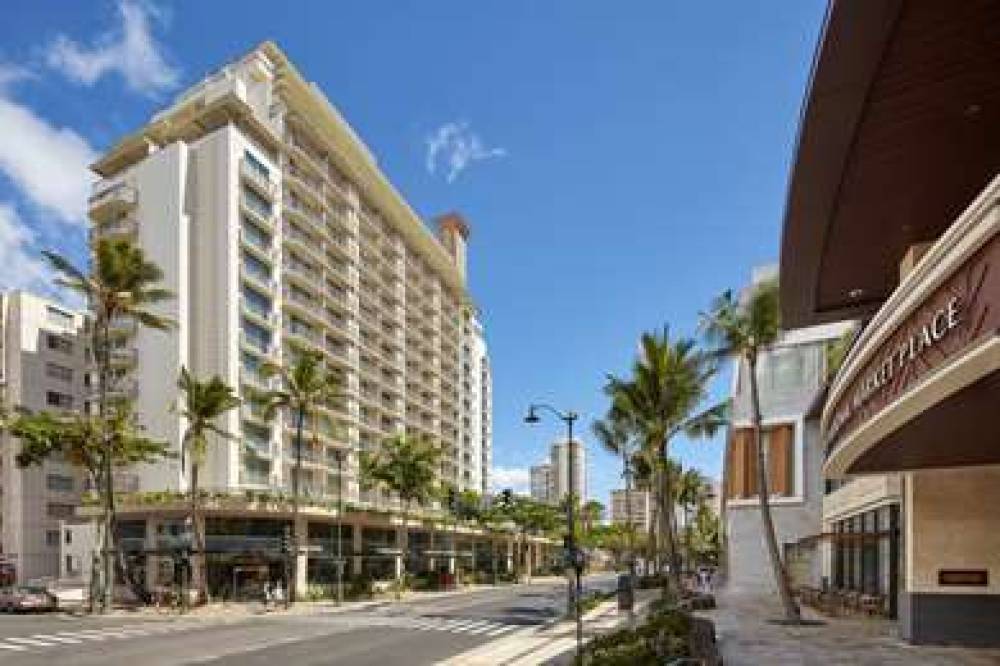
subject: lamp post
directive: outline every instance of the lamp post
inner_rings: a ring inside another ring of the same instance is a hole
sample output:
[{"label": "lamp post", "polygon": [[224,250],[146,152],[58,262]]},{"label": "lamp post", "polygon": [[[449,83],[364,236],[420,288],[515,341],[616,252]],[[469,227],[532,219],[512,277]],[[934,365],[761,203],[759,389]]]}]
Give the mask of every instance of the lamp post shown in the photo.
[{"label": "lamp post", "polygon": [[547,404],[531,404],[524,419],[527,424],[536,424],[541,420],[537,412],[541,410],[547,411],[566,424],[567,432],[567,515],[568,532],[567,547],[575,574],[575,586],[572,580],[568,591],[568,605],[576,620],[576,649],[577,657],[582,659],[583,638],[581,608],[580,604],[582,593],[581,575],[583,562],[576,545],[575,530],[575,521],[574,492],[575,488],[573,444],[573,430],[578,414],[570,410],[562,412]]},{"label": "lamp post", "polygon": [[337,600],[339,606],[343,601],[343,572],[344,566],[342,546],[343,481],[343,465],[345,452],[339,448],[335,450],[338,473],[337,506],[337,558],[336,562],[337,580]]}]

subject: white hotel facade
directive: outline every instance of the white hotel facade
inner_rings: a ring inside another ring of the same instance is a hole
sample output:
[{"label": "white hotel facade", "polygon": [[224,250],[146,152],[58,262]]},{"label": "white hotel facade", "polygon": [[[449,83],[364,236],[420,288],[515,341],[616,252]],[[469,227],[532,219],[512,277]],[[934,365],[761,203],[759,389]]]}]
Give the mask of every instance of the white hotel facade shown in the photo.
[{"label": "white hotel facade", "polygon": [[[448,450],[443,475],[462,489],[487,489],[491,454],[489,365],[482,327],[466,288],[466,224],[457,213],[440,217],[436,238],[383,175],[374,157],[317,87],[304,80],[275,44],[266,43],[185,92],[135,134],[125,137],[93,166],[100,177],[90,204],[97,234],[130,236],[164,270],[164,284],[176,297],[161,309],[178,324],[171,333],[137,329],[123,320],[118,330],[138,351],[128,359],[135,382],[126,385],[149,432],[179,447],[184,423],[165,407],[176,399],[176,378],[183,365],[202,378],[217,374],[244,393],[270,387],[257,370],[265,360],[288,363],[296,347],[321,351],[328,366],[344,372],[347,397],[340,409],[327,412],[317,425],[318,441],[309,444],[302,487],[309,494],[330,494],[337,485],[335,451],[349,452],[342,482],[347,501],[378,500],[358,490],[356,452],[377,449],[383,439],[402,432],[430,437]],[[226,416],[225,429],[239,436],[231,443],[212,446],[203,482],[209,488],[290,488],[292,424],[280,417],[270,426],[251,403]],[[148,466],[139,472],[141,489],[185,489],[186,479],[177,461]]]},{"label": "white hotel facade", "polygon": [[[358,574],[364,553],[398,551],[428,537],[411,526],[409,533],[377,510],[393,506],[392,497],[359,487],[358,452],[377,450],[388,437],[404,434],[426,437],[445,448],[439,475],[462,490],[487,491],[492,460],[491,372],[482,322],[466,286],[468,224],[456,212],[438,216],[433,234],[382,173],[374,157],[315,84],[306,82],[275,44],[267,42],[189,89],[139,131],[122,139],[92,166],[99,177],[89,204],[94,234],[131,237],[164,272],[163,285],[176,295],[159,310],[178,324],[169,333],[139,328],[131,321],[117,322],[122,365],[131,379],[119,385],[130,394],[147,432],[179,450],[185,423],[168,407],[177,401],[177,376],[184,366],[203,379],[217,374],[246,397],[275,385],[258,370],[266,360],[287,365],[301,347],[320,352],[327,367],[343,373],[346,395],[340,406],[323,412],[304,446],[301,491],[312,502],[293,529],[301,542],[322,538],[323,549],[329,548],[335,513],[330,502],[341,498],[346,506],[343,552],[358,557],[351,569]],[[200,485],[209,492],[248,497],[242,508],[206,509],[209,573],[224,582],[223,573],[213,574],[212,552],[243,536],[267,538],[270,550],[290,517],[283,508],[252,497],[275,497],[292,489],[294,427],[282,414],[269,422],[250,400],[219,424],[236,437],[211,443]],[[125,506],[121,535],[152,554],[176,533],[186,511],[180,501],[170,510]],[[134,471],[140,491],[186,491],[188,481],[177,460],[165,460]],[[456,538],[454,545],[418,546],[429,550],[486,547]],[[146,580],[155,585],[155,562],[149,561]],[[309,556],[309,571],[328,566]],[[440,568],[442,559],[431,556],[427,566]]]}]

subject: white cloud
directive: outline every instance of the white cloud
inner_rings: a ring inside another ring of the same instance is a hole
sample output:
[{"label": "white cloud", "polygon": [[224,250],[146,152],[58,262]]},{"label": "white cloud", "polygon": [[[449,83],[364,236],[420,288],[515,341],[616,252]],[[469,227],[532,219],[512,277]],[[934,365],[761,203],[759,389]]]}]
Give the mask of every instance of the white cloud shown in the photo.
[{"label": "white cloud", "polygon": [[530,471],[526,468],[514,468],[494,467],[491,474],[491,481],[492,489],[497,492],[508,488],[517,493],[526,493],[529,491],[530,479]]},{"label": "white cloud", "polygon": [[34,74],[28,69],[22,66],[5,63],[0,63],[0,93],[13,84],[27,79],[34,78]]},{"label": "white cloud", "polygon": [[64,74],[69,79],[85,85],[91,85],[107,74],[117,72],[123,77],[130,88],[143,94],[152,95],[177,86],[180,72],[167,62],[151,31],[151,19],[163,18],[161,12],[152,5],[131,0],[121,0],[118,5],[121,22],[120,28],[99,36],[91,46],[82,45],[65,35],[59,35],[47,49],[46,60],[48,65]]},{"label": "white cloud", "polygon": [[47,266],[33,246],[35,239],[33,232],[23,223],[13,205],[8,202],[0,202],[0,289],[24,289],[44,294],[51,293],[51,274]]},{"label": "white cloud", "polygon": [[459,122],[457,123],[447,123],[441,126],[426,138],[426,167],[429,173],[434,174],[440,165],[445,171],[445,180],[451,183],[467,168],[474,162],[503,157],[508,153],[501,147],[487,148],[480,137],[469,128],[468,123]]},{"label": "white cloud", "polygon": [[34,111],[0,95],[0,126],[4,131],[0,144],[0,169],[28,200],[67,223],[85,224],[86,203],[91,178],[88,166],[96,159],[96,154],[87,142],[77,133],[65,127],[56,127],[37,115]]}]

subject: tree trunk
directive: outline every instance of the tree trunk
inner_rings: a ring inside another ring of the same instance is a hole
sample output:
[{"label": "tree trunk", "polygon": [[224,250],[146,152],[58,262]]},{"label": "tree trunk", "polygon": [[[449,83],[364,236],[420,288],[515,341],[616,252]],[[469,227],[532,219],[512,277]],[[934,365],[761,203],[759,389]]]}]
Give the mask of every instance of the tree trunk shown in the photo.
[{"label": "tree trunk", "polygon": [[107,613],[113,602],[113,590],[115,581],[113,551],[114,551],[115,511],[113,469],[113,460],[110,433],[108,427],[109,414],[108,407],[108,385],[110,370],[110,313],[105,313],[103,320],[96,321],[93,342],[93,354],[98,367],[98,408],[101,425],[104,485],[105,485],[104,528],[104,537],[101,552],[101,561],[103,573],[102,588],[101,610]]},{"label": "tree trunk", "polygon": [[633,531],[634,528],[632,516],[631,499],[631,476],[629,466],[629,462],[626,448],[622,447],[623,470],[623,474],[625,478],[626,523],[627,552],[628,562],[628,570],[631,578],[635,576],[635,561]]},{"label": "tree trunk", "polygon": [[728,551],[728,531],[727,526],[730,472],[729,466],[732,442],[727,440],[724,447],[724,452],[722,464],[721,497],[718,521],[718,569],[723,579],[728,578],[728,566],[729,562]]},{"label": "tree trunk", "polygon": [[199,490],[199,465],[192,460],[191,479],[191,506],[193,549],[191,566],[194,567],[194,561],[198,561],[201,565],[197,567],[198,575],[196,583],[197,589],[197,598],[199,602],[208,598],[207,570],[207,563],[205,553],[205,528],[204,521],[201,515],[201,504]]},{"label": "tree trunk", "polygon": [[[662,496],[661,518],[667,543],[667,549],[669,560],[669,575],[676,594],[680,594],[681,588],[680,573],[677,560],[677,554],[676,535],[674,531],[674,522],[672,481],[666,469],[659,471],[661,479]],[[666,450],[661,459],[666,462]],[[665,597],[668,590],[665,585],[664,590]]]},{"label": "tree trunk", "polygon": [[298,590],[298,558],[300,547],[298,540],[299,497],[302,462],[302,442],[305,414],[305,406],[298,406],[295,443],[295,464],[292,481],[292,532],[291,575],[288,583],[289,603],[293,603],[297,600]]},{"label": "tree trunk", "polygon": [[762,422],[756,373],[756,355],[752,354],[748,359],[749,367],[753,425],[757,450],[758,482],[758,491],[762,523],[766,543],[773,573],[787,621],[794,622],[801,622],[801,611],[794,598],[785,567],[780,555],[769,503],[768,472],[768,462],[762,435]]}]

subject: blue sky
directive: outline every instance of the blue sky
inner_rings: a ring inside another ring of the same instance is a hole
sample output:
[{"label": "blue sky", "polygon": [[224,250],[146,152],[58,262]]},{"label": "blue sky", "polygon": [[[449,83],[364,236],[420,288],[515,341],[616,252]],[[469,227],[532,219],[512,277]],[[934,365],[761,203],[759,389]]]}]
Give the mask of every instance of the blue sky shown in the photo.
[{"label": "blue sky", "polygon": [[[562,425],[551,421],[531,428],[521,423],[526,404],[537,399],[579,411],[584,429],[607,408],[600,390],[606,373],[625,371],[641,332],[668,324],[679,334],[694,334],[698,312],[720,291],[743,284],[752,266],[776,259],[788,168],[802,96],[825,4],[822,0],[751,2],[401,2],[240,2],[200,2],[196,12],[183,3],[112,2],[78,3],[14,0],[0,31],[0,286],[45,289],[47,277],[36,250],[51,246],[82,258],[87,163],[118,136],[139,126],[178,91],[265,39],[275,39],[308,78],[315,79],[376,154],[385,172],[424,217],[458,208],[470,221],[470,286],[485,315],[494,369],[495,463],[503,483],[524,484],[528,465],[541,460]],[[593,495],[603,500],[618,482],[618,463],[590,446],[589,478]],[[679,442],[674,449],[685,463],[718,475],[721,442]],[[723,374],[714,389],[723,396],[729,381]]]}]

